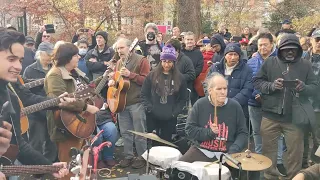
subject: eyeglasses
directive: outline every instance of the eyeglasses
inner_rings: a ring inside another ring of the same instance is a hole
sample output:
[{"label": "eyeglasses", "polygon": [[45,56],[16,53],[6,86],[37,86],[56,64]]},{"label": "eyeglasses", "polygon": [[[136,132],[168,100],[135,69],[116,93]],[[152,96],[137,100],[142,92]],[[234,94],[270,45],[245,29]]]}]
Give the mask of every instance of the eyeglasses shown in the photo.
[{"label": "eyeglasses", "polygon": [[46,38],[50,38],[50,35],[43,35],[42,37]]}]

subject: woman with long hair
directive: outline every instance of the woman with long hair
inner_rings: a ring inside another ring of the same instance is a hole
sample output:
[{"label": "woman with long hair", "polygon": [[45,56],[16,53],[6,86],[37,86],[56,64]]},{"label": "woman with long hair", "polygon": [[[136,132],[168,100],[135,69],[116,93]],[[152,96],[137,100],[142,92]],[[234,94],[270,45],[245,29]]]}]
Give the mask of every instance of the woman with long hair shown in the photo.
[{"label": "woman with long hair", "polygon": [[[86,84],[86,79],[85,74],[77,68],[78,62],[80,57],[78,54],[78,48],[74,44],[68,43],[64,43],[59,46],[55,52],[53,57],[54,65],[46,75],[44,87],[46,92],[47,96],[52,97],[57,97],[65,92],[72,93],[76,91],[78,85],[82,84]],[[48,125],[48,132],[52,141],[56,143],[58,151],[58,156],[61,161],[70,162],[69,151],[71,147],[81,148],[83,144],[83,140],[76,137],[67,131],[62,122],[61,119],[54,119],[54,111],[48,111],[47,115]],[[82,100],[72,102],[71,106],[68,106],[68,110],[77,112],[86,111],[94,115],[99,109],[93,105],[87,104]]]},{"label": "woman with long hair", "polygon": [[175,63],[177,56],[176,58],[175,48],[169,45],[163,47],[162,52],[160,56],[161,63],[147,76],[142,87],[141,95],[143,100],[143,103],[146,109],[147,121],[147,127],[149,132],[156,130],[158,135],[164,140],[171,141],[171,137],[174,131],[178,115],[186,104],[188,98],[187,89],[187,85],[185,80],[183,76],[179,71]]}]

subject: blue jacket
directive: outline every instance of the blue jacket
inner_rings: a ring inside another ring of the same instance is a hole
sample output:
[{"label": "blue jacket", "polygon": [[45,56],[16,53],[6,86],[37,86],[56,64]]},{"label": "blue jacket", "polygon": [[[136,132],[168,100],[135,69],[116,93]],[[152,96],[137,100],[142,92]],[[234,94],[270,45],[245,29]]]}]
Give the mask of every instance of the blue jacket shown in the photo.
[{"label": "blue jacket", "polygon": [[79,59],[78,63],[78,67],[81,71],[85,73],[88,78],[89,76],[89,71],[87,67],[85,58],[83,57],[80,59]]},{"label": "blue jacket", "polygon": [[[257,55],[248,60],[247,65],[251,68],[253,73],[253,77],[257,74],[261,67],[264,61],[260,53],[257,53]],[[256,107],[261,107],[261,103],[255,100],[255,96],[261,93],[256,89],[255,88],[248,102],[248,105]],[[272,53],[271,53],[269,57],[277,56],[277,50],[275,47]]]},{"label": "blue jacket", "polygon": [[[242,107],[244,111],[245,116],[248,117],[248,101],[251,96],[253,90],[253,86],[251,82],[252,78],[252,71],[250,67],[242,60],[240,60],[238,64],[234,69],[230,76],[228,78],[228,98],[231,98],[237,101]],[[217,63],[211,67],[209,72],[207,76],[207,78],[211,77],[212,72],[217,72],[225,76],[225,60],[224,58],[220,61],[222,62]]]}]

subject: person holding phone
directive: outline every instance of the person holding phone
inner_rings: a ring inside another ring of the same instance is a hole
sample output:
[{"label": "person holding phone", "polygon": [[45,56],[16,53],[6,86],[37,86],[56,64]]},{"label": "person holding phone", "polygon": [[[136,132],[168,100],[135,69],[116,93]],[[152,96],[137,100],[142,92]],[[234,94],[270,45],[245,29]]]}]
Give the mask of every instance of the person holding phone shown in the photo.
[{"label": "person holding phone", "polygon": [[91,45],[88,45],[88,50],[94,49],[95,48],[97,44],[95,36],[95,31],[92,30],[88,28],[80,28],[80,30],[79,28],[73,37],[71,42],[74,43],[76,43],[81,40],[83,41],[87,41],[89,43],[88,39],[89,39],[90,36],[91,38]]},{"label": "person holding phone", "polygon": [[[39,46],[41,42],[51,42],[51,33],[54,33],[54,27],[51,23],[51,25],[46,25],[40,26],[40,28],[36,36],[35,45],[35,49],[38,49],[38,45]],[[47,29],[48,28],[50,29]]]},{"label": "person holding phone", "polygon": [[[307,99],[315,93],[319,86],[318,81],[312,70],[311,62],[305,60],[301,58],[303,51],[298,38],[293,34],[284,34],[280,39],[278,45],[278,52],[277,56],[269,57],[263,64],[261,68],[253,79],[254,87],[261,92],[262,106],[262,114],[263,118],[261,123],[262,149],[262,154],[266,156],[272,160],[272,166],[264,172],[264,179],[277,179],[279,174],[276,169],[277,164],[276,160],[278,145],[277,141],[282,133],[286,141],[288,157],[287,162],[287,175],[284,179],[292,179],[299,171],[302,167],[302,159],[303,153],[302,148],[296,145],[302,145],[304,136],[302,127],[293,123],[293,113],[296,109],[293,105],[293,100],[298,97],[299,101],[304,104],[310,103]],[[294,82],[294,87],[292,87],[292,82]],[[308,114],[308,118],[312,116]]]}]

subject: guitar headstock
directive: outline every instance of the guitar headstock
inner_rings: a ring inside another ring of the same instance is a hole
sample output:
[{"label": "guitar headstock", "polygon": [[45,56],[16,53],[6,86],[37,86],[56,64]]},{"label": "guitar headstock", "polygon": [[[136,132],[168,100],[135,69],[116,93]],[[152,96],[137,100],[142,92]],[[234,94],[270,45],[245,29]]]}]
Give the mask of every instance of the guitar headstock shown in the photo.
[{"label": "guitar headstock", "polygon": [[131,44],[129,48],[129,52],[131,52],[135,47],[138,43],[139,42],[138,38],[135,38],[133,42]]},{"label": "guitar headstock", "polygon": [[82,86],[78,87],[77,91],[74,94],[74,98],[85,99],[93,96],[94,94],[95,96],[95,86],[93,85],[85,85],[87,86]]}]

